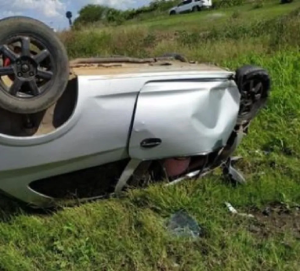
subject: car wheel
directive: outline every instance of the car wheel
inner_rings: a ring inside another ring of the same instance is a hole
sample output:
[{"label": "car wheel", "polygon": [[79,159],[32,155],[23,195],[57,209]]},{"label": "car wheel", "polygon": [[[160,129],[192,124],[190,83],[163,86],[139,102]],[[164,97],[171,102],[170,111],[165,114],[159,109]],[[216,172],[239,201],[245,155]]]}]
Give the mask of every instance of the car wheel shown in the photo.
[{"label": "car wheel", "polygon": [[192,9],[192,12],[196,12],[200,11],[200,8],[198,6],[194,6]]},{"label": "car wheel", "polygon": [[0,107],[11,112],[23,114],[30,114],[39,112],[48,108],[56,102],[62,95],[67,85],[69,77],[69,64],[66,50],[56,34],[51,28],[41,22],[27,17],[19,16],[15,16],[4,19],[0,21],[0,55],[2,59],[2,64],[0,67]]},{"label": "car wheel", "polygon": [[176,15],[176,12],[175,11],[171,11],[170,14],[171,15]]},{"label": "car wheel", "polygon": [[241,94],[240,110],[238,116],[238,124],[251,121],[265,105],[268,98],[271,85],[271,81],[268,72],[262,68],[250,65],[247,65],[237,69],[235,76],[235,81]]}]

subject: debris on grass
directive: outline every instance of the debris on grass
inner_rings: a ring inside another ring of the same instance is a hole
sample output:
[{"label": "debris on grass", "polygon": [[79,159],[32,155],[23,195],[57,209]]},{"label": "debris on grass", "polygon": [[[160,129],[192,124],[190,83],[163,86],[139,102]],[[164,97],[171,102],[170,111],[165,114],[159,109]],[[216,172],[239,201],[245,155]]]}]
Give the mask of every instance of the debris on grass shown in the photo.
[{"label": "debris on grass", "polygon": [[271,212],[271,208],[270,207],[266,207],[263,211],[262,214],[265,216],[270,216]]},{"label": "debris on grass", "polygon": [[226,202],[225,203],[226,206],[232,214],[235,214],[241,216],[252,218],[253,218],[255,217],[251,214],[241,213],[239,213],[230,203]]},{"label": "debris on grass", "polygon": [[190,216],[187,212],[186,212],[182,210],[172,215],[168,223],[168,230],[174,235],[180,237],[186,237],[197,238],[203,235],[203,231],[202,227],[198,224],[196,220]]}]

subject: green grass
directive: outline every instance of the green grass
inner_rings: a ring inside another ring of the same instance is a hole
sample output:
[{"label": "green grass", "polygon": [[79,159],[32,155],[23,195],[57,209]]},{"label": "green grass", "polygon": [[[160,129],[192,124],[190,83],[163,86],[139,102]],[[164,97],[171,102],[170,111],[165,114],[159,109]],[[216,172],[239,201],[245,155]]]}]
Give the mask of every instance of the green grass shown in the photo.
[{"label": "green grass", "polygon": [[[199,61],[214,62],[222,66],[234,69],[246,63],[260,65],[268,70],[272,78],[272,93],[268,105],[254,121],[250,127],[249,135],[245,137],[237,152],[244,159],[237,165],[249,182],[246,186],[232,187],[224,183],[218,171],[212,175],[197,181],[189,181],[173,187],[152,186],[148,189],[131,191],[125,198],[101,201],[59,211],[48,215],[24,212],[16,203],[4,201],[1,205],[2,213],[0,217],[0,270],[140,270],[144,271],[151,270],[223,270],[271,270],[298,271],[300,266],[299,217],[285,214],[265,218],[258,212],[271,204],[282,202],[291,208],[296,203],[300,204],[300,169],[299,165],[300,151],[299,137],[300,117],[300,56],[299,52],[300,36],[296,30],[300,28],[299,9],[299,1],[290,5],[278,6],[273,2],[260,9],[250,10],[248,5],[242,8],[236,20],[231,17],[232,10],[223,10],[230,15],[219,27],[205,26],[211,32],[200,39],[195,29],[174,35],[178,28],[183,27],[179,17],[172,19],[167,18],[154,30],[155,23],[149,21],[137,26],[131,25],[100,30],[92,29],[70,33],[62,33],[62,38],[67,46],[70,57],[118,54],[137,56],[159,55],[167,51],[177,51]],[[206,235],[196,240],[178,239],[168,233],[165,226],[167,219],[175,212],[182,209],[187,211],[202,225]],[[240,211],[254,213],[256,220],[232,215],[223,204],[228,201]],[[293,10],[287,17],[274,20],[274,16],[281,16]],[[181,16],[192,21],[196,14]],[[198,14],[203,20],[209,13]],[[164,23],[166,27],[164,31],[158,28]]]},{"label": "green grass", "polygon": [[[175,30],[173,28],[186,30],[191,29],[198,29],[198,31],[204,31],[214,26],[219,26],[223,24],[227,20],[231,17],[237,16],[244,21],[251,20],[271,19],[279,15],[285,14],[299,7],[300,7],[300,3],[296,1],[289,5],[280,5],[278,0],[272,0],[266,2],[263,7],[258,9],[254,8],[255,4],[246,4],[242,6],[237,6],[229,8],[217,10],[208,10],[197,13],[177,15],[177,16],[162,15],[159,17],[154,17],[138,22],[140,25],[147,26],[151,28],[151,30]],[[126,24],[136,24],[136,21],[130,21]],[[252,17],[255,15],[255,18]]]}]

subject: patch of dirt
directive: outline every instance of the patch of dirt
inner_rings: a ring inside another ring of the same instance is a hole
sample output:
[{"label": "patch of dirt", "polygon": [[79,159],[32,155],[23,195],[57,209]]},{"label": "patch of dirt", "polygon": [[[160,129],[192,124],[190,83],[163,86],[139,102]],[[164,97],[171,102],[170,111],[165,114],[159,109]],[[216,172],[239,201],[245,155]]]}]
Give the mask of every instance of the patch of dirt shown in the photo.
[{"label": "patch of dirt", "polygon": [[292,234],[296,238],[300,240],[300,206],[292,206],[288,207],[282,204],[278,203],[273,203],[266,207],[262,210],[252,210],[251,213],[255,216],[255,220],[251,224],[249,227],[249,231],[257,235],[262,238],[267,238],[270,236],[278,234],[283,234],[288,232]]}]

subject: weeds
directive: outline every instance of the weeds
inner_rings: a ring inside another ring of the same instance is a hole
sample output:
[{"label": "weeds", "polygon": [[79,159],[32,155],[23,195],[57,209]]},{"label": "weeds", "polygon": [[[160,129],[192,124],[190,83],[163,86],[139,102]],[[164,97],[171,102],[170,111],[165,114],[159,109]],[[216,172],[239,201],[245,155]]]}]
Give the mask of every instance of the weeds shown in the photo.
[{"label": "weeds", "polygon": [[[260,52],[266,54],[284,48],[292,47],[294,48],[300,45],[300,35],[298,29],[300,25],[299,8],[289,14],[283,17],[266,20],[254,20],[248,21],[243,20],[242,13],[236,12],[220,26],[215,26],[206,31],[202,31],[198,29],[171,31],[168,33],[160,30],[154,31],[146,26],[122,26],[118,28],[111,27],[106,29],[100,30],[89,29],[82,31],[65,32],[60,35],[66,45],[71,58],[82,56],[107,55],[117,54],[128,55],[139,57],[143,57],[149,54],[155,54],[164,44],[168,44],[172,47],[185,52],[189,47],[189,55],[195,56],[199,55],[194,50],[201,48],[201,51],[207,56],[206,59],[212,57],[210,54],[212,44],[225,43],[222,45],[230,44],[229,50],[238,50],[241,40],[245,46],[245,51],[248,47],[250,52],[253,50],[252,44],[256,46]],[[227,49],[223,46],[222,51]],[[254,44],[260,39],[257,45]]]},{"label": "weeds", "polygon": [[264,6],[266,1],[264,0],[256,0],[253,5],[253,9],[257,9],[265,7]]}]

